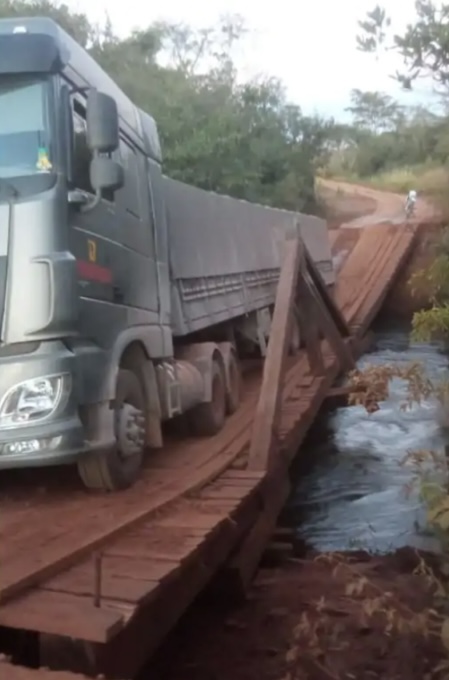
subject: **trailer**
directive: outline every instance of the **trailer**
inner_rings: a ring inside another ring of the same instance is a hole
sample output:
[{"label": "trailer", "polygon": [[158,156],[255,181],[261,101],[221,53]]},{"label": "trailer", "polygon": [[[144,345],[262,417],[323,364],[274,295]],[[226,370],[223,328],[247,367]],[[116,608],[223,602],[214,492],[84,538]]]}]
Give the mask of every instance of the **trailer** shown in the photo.
[{"label": "trailer", "polygon": [[330,248],[325,221],[306,215],[257,205],[188,186],[164,176],[157,124],[149,114],[138,109],[83,48],[55,23],[46,18],[0,19],[0,219],[3,223],[0,248],[0,469],[75,463],[86,487],[113,491],[133,484],[140,474],[146,450],[163,446],[162,423],[183,416],[194,435],[209,436],[219,433],[227,415],[238,409],[240,394],[240,358],[249,352],[265,353],[281,263],[281,245],[290,230],[299,232],[328,285],[334,282]]},{"label": "trailer", "polygon": [[182,336],[225,321],[247,315],[273,305],[280,268],[280,257],[285,236],[298,228],[327,284],[332,286],[334,279],[326,222],[315,217],[254,204],[199,189],[168,178],[164,178],[167,213],[171,275],[173,286],[172,328],[175,336]]}]

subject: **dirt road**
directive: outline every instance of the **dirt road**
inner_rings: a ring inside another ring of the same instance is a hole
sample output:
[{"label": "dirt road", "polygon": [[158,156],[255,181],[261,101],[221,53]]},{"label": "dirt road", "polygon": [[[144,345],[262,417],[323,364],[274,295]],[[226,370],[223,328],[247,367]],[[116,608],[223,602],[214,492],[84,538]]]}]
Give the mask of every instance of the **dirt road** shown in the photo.
[{"label": "dirt road", "polygon": [[[376,190],[368,187],[332,180],[320,180],[319,184],[324,192],[324,198],[326,202],[338,204],[338,210],[344,215],[355,215],[352,219],[341,224],[339,228],[352,228],[359,229],[375,224],[386,222],[397,224],[404,222],[405,218],[404,208],[405,196],[398,194]],[[436,216],[438,210],[424,198],[418,197],[415,216],[415,220],[422,221]]]}]

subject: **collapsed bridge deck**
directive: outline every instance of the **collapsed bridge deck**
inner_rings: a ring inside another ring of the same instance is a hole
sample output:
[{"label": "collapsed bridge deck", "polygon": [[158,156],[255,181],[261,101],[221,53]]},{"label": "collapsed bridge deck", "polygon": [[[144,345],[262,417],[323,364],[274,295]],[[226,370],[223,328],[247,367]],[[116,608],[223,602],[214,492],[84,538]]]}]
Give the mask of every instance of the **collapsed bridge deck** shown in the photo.
[{"label": "collapsed bridge deck", "polygon": [[[0,534],[0,626],[84,640],[93,643],[90,656],[91,670],[115,677],[131,677],[177,621],[184,610],[218,571],[225,582],[248,584],[289,491],[285,466],[270,468],[251,464],[252,424],[257,415],[262,379],[259,371],[246,374],[242,406],[228,421],[220,434],[210,439],[175,440],[151,458],[141,480],[131,489],[114,496],[89,495],[73,486],[72,481],[49,483],[45,490],[19,482],[1,490],[2,520]],[[363,337],[412,247],[415,232],[409,228],[381,225],[364,230],[340,270],[333,297],[350,331],[350,337],[339,339],[357,355],[361,350]],[[315,343],[321,347],[321,370],[315,367],[311,353],[302,349],[296,357],[287,357],[280,393],[280,407],[276,446],[286,466],[292,461],[337,375],[346,368],[327,337]]]}]

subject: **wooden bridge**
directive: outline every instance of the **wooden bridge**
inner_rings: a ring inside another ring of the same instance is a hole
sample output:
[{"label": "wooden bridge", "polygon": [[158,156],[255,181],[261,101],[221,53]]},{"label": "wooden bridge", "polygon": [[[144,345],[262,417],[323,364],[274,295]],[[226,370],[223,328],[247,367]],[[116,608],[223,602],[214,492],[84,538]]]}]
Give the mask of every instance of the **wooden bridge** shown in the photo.
[{"label": "wooden bridge", "polygon": [[[43,641],[83,641],[76,658],[85,661],[84,673],[131,679],[210,580],[220,588],[237,593],[247,589],[290,490],[288,469],[337,376],[350,369],[363,350],[366,334],[413,245],[415,233],[412,227],[379,225],[353,235],[358,237],[340,270],[334,292],[329,294],[300,240],[287,241],[268,350],[262,371],[250,365],[244,377],[244,392],[241,407],[227,422],[222,432],[212,439],[173,440],[167,448],[153,456],[139,484],[117,496],[87,495],[69,480],[59,480],[43,491],[32,484],[1,498],[0,544],[0,651],[17,655],[25,631],[30,648],[42,647]],[[7,680],[76,680],[78,676],[14,666],[3,660]],[[294,313],[298,316],[305,347],[295,356],[288,356],[289,331]],[[335,245],[341,236],[335,231]]]}]

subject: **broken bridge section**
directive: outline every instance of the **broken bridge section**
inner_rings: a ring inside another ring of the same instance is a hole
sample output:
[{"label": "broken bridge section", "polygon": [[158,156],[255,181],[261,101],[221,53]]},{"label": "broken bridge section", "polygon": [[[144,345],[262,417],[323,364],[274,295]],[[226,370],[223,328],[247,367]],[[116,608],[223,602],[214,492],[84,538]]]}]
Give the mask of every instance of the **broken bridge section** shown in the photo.
[{"label": "broken bridge section", "polygon": [[[205,441],[193,439],[172,445],[154,457],[137,486],[115,496],[91,495],[78,491],[32,496],[26,506],[4,502],[0,530],[1,571],[0,588],[0,626],[86,641],[79,652],[85,654],[86,672],[120,678],[131,678],[153,652],[201,590],[215,577],[214,582],[236,594],[247,589],[290,490],[288,470],[336,377],[351,368],[362,350],[364,337],[412,246],[415,231],[404,227],[381,225],[364,230],[340,270],[334,291],[330,294],[299,238],[287,242],[279,284],[270,339],[262,376],[253,372],[245,376],[243,402],[219,435]],[[305,346],[294,356],[289,355],[289,333],[293,319],[297,318]]]}]

